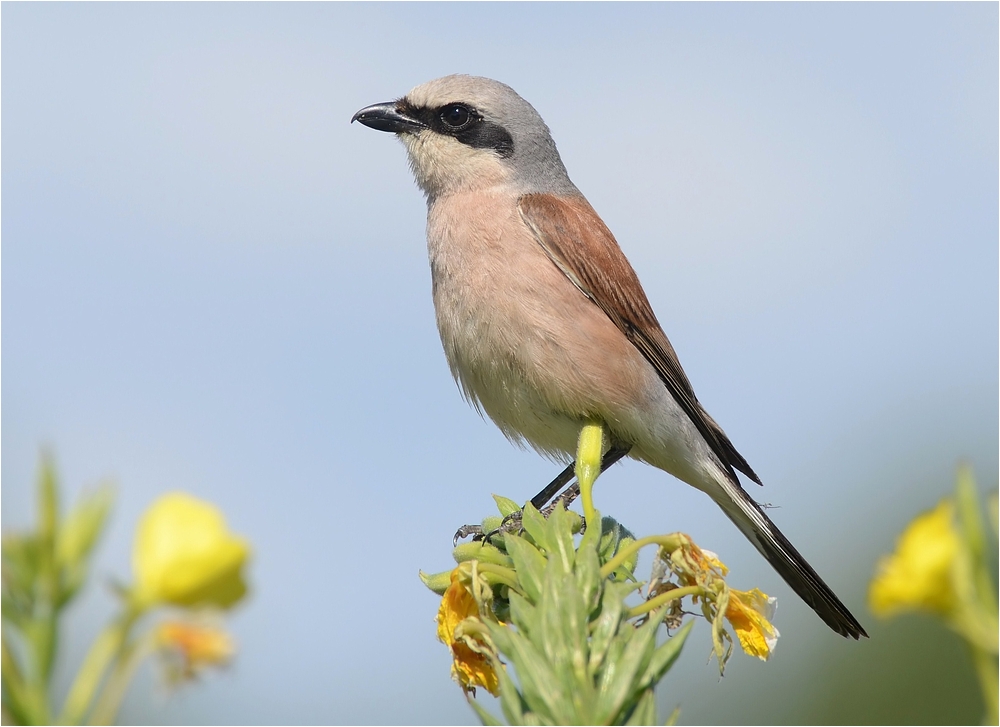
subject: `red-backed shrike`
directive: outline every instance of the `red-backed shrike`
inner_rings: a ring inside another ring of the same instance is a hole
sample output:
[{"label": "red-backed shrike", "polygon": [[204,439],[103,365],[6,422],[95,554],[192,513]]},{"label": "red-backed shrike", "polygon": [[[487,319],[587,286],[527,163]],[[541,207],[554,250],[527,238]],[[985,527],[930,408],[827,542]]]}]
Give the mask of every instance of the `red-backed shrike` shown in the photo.
[{"label": "red-backed shrike", "polygon": [[406,147],[412,171],[428,202],[427,236],[437,323],[448,363],[465,396],[513,440],[526,441],[543,454],[573,455],[582,426],[595,421],[602,424],[611,448],[666,471],[709,495],[803,600],[836,632],[856,639],[866,633],[860,624],[741,486],[736,471],[759,484],[759,478],[699,402],[630,265],[608,228],[569,178],[546,125],[534,108],[506,85],[486,78],[452,75],[420,85],[399,100],[363,108],[353,118],[368,127],[396,134]]}]

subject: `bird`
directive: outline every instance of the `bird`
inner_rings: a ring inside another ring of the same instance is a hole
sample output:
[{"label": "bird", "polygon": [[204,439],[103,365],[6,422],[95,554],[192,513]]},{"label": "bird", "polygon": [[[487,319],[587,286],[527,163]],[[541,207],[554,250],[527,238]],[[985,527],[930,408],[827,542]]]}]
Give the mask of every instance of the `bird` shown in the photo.
[{"label": "bird", "polygon": [[549,129],[536,109],[506,84],[484,77],[456,74],[425,82],[396,100],[363,107],[351,119],[375,130],[394,133],[405,147],[411,171],[428,204],[426,232],[436,322],[448,365],[467,401],[491,419],[508,438],[555,458],[573,457],[582,427],[599,421],[611,444],[603,464],[625,455],[663,470],[708,495],[789,585],[837,634],[856,639],[867,635],[862,626],[741,485],[737,472],[760,485],[759,477],[698,400],[672,346],[659,323],[636,274],[610,230],[569,177]]}]

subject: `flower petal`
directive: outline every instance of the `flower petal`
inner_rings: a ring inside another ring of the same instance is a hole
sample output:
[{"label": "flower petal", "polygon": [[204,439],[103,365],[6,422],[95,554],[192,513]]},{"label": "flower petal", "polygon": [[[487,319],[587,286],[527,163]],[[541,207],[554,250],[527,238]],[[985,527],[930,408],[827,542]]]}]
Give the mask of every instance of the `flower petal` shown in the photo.
[{"label": "flower petal", "polygon": [[767,596],[757,588],[747,592],[730,590],[725,616],[732,626],[745,653],[766,661],[773,652],[780,634],[771,622],[776,606],[776,598]]}]

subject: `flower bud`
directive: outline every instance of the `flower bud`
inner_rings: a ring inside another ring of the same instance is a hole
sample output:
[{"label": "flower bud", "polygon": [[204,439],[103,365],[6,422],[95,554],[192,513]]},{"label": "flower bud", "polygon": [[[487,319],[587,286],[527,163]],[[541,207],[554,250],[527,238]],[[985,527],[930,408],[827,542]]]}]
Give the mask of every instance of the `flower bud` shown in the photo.
[{"label": "flower bud", "polygon": [[248,542],[229,532],[222,513],[210,504],[183,493],[171,493],[161,497],[146,511],[139,524],[133,551],[133,569],[136,581],[135,598],[143,606],[165,603],[181,606],[213,606],[229,608],[239,601],[247,591],[241,571],[250,553]]}]

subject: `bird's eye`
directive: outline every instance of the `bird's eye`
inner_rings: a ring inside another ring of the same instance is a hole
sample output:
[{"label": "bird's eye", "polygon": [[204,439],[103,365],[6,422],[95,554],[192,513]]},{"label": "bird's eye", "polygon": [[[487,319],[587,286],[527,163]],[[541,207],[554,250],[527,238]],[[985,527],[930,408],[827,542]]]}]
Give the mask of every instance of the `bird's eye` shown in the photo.
[{"label": "bird's eye", "polygon": [[469,108],[461,104],[452,104],[442,108],[440,112],[440,117],[443,123],[447,126],[454,129],[459,129],[467,125],[472,118],[472,113]]}]

